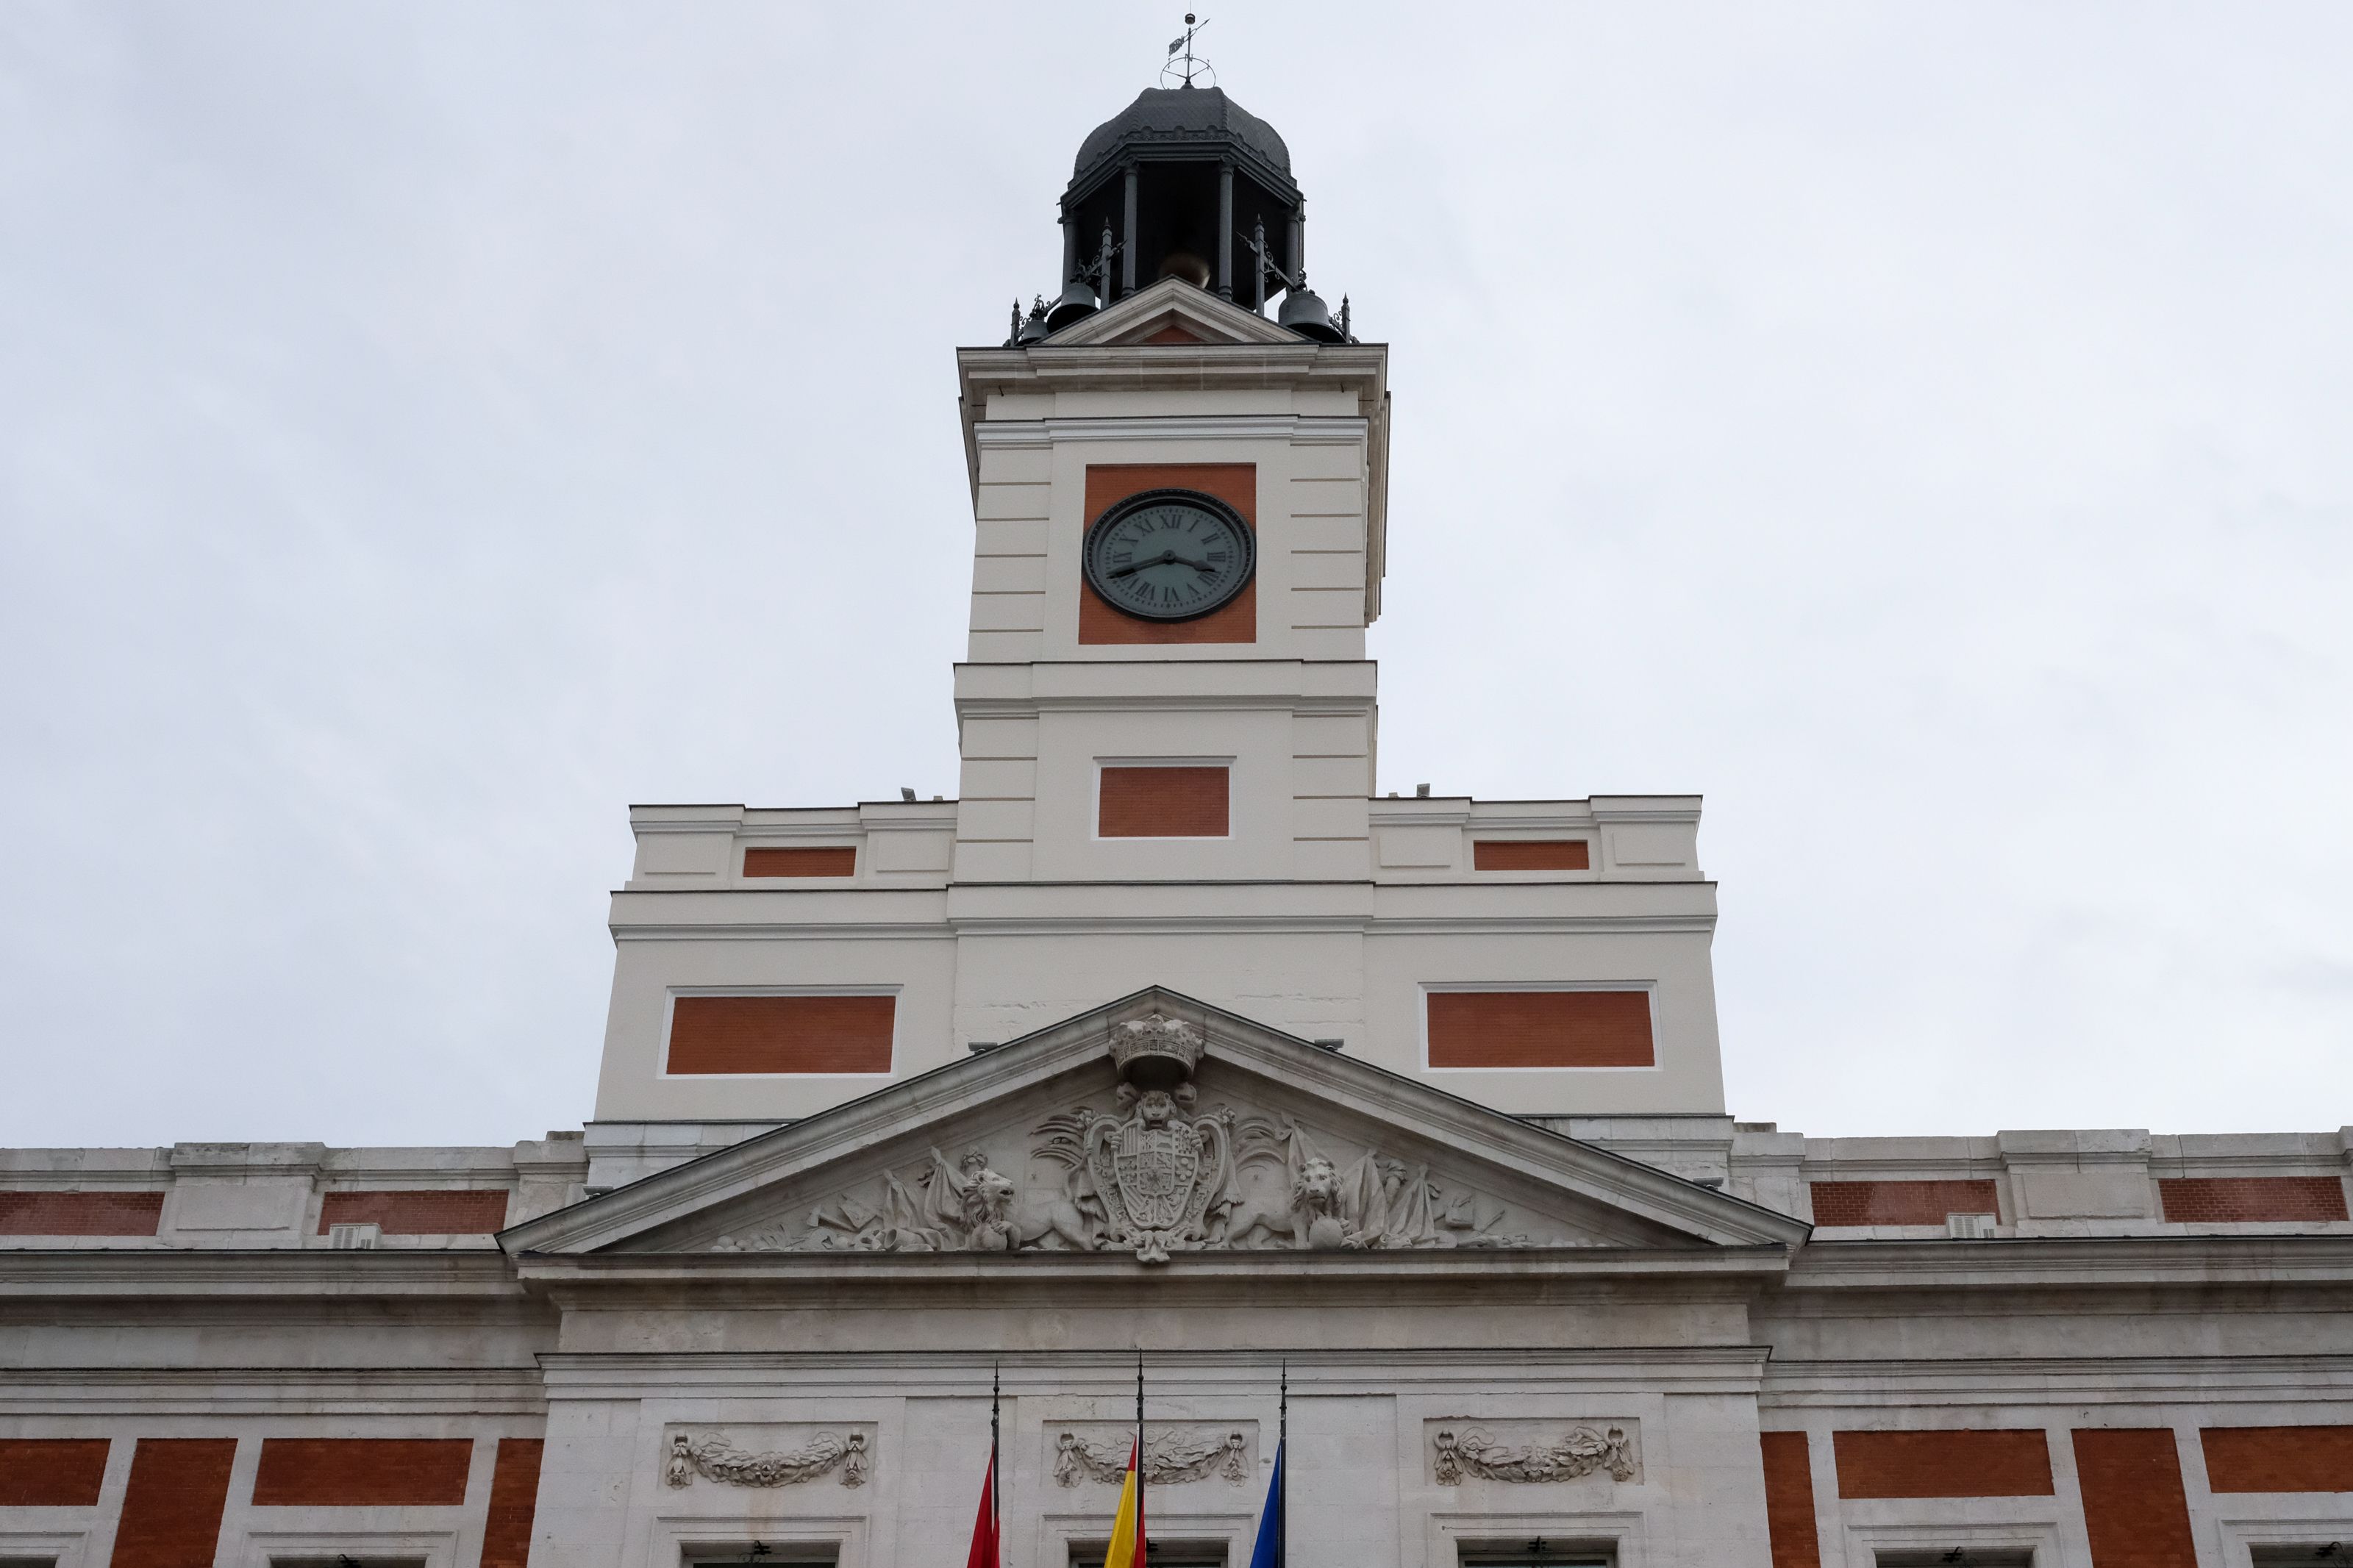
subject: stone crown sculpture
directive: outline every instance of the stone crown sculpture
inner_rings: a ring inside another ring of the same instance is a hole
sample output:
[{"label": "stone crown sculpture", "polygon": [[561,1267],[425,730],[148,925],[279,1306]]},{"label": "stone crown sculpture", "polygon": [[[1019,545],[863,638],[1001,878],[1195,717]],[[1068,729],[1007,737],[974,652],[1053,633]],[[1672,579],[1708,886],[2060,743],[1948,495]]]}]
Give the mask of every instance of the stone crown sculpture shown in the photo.
[{"label": "stone crown sculpture", "polygon": [[1190,1080],[1207,1045],[1200,1026],[1155,1011],[1144,1017],[1124,1021],[1111,1027],[1108,1051],[1123,1078],[1141,1089],[1165,1089]]}]

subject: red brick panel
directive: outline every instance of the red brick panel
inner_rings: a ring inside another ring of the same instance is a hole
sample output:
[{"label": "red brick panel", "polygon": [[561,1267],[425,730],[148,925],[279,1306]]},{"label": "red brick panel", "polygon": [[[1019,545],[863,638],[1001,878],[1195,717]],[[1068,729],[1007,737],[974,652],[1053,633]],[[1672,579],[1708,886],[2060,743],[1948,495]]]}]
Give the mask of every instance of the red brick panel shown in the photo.
[{"label": "red brick panel", "polygon": [[[1250,644],[1256,640],[1256,572],[1234,599],[1212,613],[1186,621],[1158,622],[1130,616],[1103,600],[1080,574],[1079,642],[1083,645]],[[1086,470],[1083,528],[1088,527],[1110,506],[1145,490],[1169,488],[1193,489],[1227,502],[1255,530],[1255,466],[1250,464],[1175,464],[1171,465],[1089,465]]]},{"label": "red brick panel", "polygon": [[744,853],[743,873],[745,878],[846,878],[855,874],[856,847],[852,846],[833,847],[780,847],[747,848]]},{"label": "red brick panel", "polygon": [[1999,1215],[1996,1184],[1989,1180],[1919,1180],[1815,1182],[1810,1184],[1815,1224],[1825,1226],[1943,1226],[1952,1214]]},{"label": "red brick panel", "polygon": [[1649,994],[1640,991],[1432,991],[1426,999],[1430,1068],[1577,1068],[1647,1067],[1655,1063]]},{"label": "red brick panel", "polygon": [[1229,769],[1220,766],[1104,766],[1100,772],[1098,835],[1103,837],[1226,837],[1229,831]]},{"label": "red brick panel", "polygon": [[111,1563],[117,1568],[213,1568],[237,1447],[236,1439],[141,1439],[136,1444]]},{"label": "red brick panel", "polygon": [[493,1233],[503,1227],[510,1194],[503,1189],[460,1189],[457,1190],[334,1191],[324,1194],[317,1234],[325,1235],[336,1224],[375,1223],[385,1235],[470,1235]]},{"label": "red brick panel", "polygon": [[501,1438],[497,1447],[480,1568],[526,1568],[535,1513],[535,1503],[543,1445],[542,1439]]},{"label": "red brick panel", "polygon": [[2158,1184],[2163,1216],[2168,1222],[2205,1223],[2284,1221],[2290,1222],[2345,1221],[2349,1217],[2343,1181],[2334,1176],[2178,1179],[2161,1180]]},{"label": "red brick panel", "polygon": [[2266,1492],[2353,1492],[2353,1426],[2291,1426],[2209,1427],[2200,1434],[2210,1488],[2216,1493]]},{"label": "red brick panel", "polygon": [[1584,839],[1557,840],[1473,840],[1474,870],[1522,870],[1590,869],[1590,843]]},{"label": "red brick panel", "polygon": [[2054,1489],[2047,1438],[2040,1428],[1921,1431],[1840,1431],[1832,1434],[1840,1497],[1848,1499],[1905,1499],[2052,1495]]},{"label": "red brick panel", "polygon": [[868,995],[681,996],[674,1002],[667,1069],[671,1074],[782,1074],[885,1073],[891,1071],[895,996]]},{"label": "red brick panel", "polygon": [[0,1236],[153,1236],[157,1233],[165,1194],[159,1191],[99,1191],[93,1192],[0,1191]]},{"label": "red brick panel", "polygon": [[89,1507],[99,1501],[111,1440],[101,1439],[0,1439],[0,1507]]},{"label": "red brick panel", "polygon": [[1804,1432],[1765,1432],[1761,1436],[1768,1534],[1772,1568],[1820,1568],[1820,1561],[1808,1437]]},{"label": "red brick panel", "polygon": [[2175,1435],[2168,1428],[2076,1429],[2072,1436],[2094,1568],[2198,1568]]},{"label": "red brick panel", "polygon": [[472,1439],[334,1439],[272,1438],[264,1439],[252,1501],[259,1506],[454,1506],[464,1503]]}]

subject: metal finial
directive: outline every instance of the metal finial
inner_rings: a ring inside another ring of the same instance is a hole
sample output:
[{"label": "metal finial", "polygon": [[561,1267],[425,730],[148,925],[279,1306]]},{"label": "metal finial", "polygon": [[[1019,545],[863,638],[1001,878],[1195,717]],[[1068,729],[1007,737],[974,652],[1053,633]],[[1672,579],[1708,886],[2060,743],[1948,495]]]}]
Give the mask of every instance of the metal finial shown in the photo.
[{"label": "metal finial", "polygon": [[1197,19],[1195,13],[1185,14],[1185,33],[1169,43],[1161,73],[1162,86],[1176,85],[1187,89],[1197,86],[1197,79],[1207,78],[1206,85],[1216,86],[1216,72],[1208,61],[1195,54],[1193,47],[1196,34],[1209,24],[1207,18]]}]

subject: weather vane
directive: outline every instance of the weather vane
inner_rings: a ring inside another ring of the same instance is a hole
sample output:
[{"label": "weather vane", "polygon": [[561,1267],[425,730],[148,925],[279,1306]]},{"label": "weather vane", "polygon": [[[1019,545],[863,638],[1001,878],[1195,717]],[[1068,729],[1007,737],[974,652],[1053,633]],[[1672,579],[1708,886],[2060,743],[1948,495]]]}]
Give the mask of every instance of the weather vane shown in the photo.
[{"label": "weather vane", "polygon": [[1208,86],[1216,87],[1216,74],[1213,67],[1192,51],[1197,32],[1209,25],[1208,19],[1197,20],[1195,14],[1187,12],[1184,17],[1186,27],[1183,36],[1170,42],[1167,47],[1167,58],[1162,68],[1161,79],[1164,86],[1175,83],[1187,89],[1196,86],[1196,77],[1206,77]]}]

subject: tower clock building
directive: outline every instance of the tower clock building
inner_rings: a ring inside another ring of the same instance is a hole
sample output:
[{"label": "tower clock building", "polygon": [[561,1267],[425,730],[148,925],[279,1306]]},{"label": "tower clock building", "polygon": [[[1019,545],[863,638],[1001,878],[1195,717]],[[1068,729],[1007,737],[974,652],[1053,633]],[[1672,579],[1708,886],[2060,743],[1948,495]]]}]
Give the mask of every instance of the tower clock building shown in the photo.
[{"label": "tower clock building", "polygon": [[1062,202],[1059,275],[1001,342],[955,353],[972,510],[969,642],[954,675],[959,795],[818,806],[637,806],[635,862],[611,903],[616,966],[594,1121],[504,1148],[231,1144],[0,1153],[0,1566],[663,1568],[717,1563],[919,1563],[965,1552],[994,1441],[1005,1562],[1037,1568],[1102,1562],[1132,1447],[1160,1568],[1246,1563],[1285,1446],[1287,1559],[1302,1568],[1557,1563],[1767,1568],[2229,1568],[2332,1558],[2353,1535],[2353,1256],[2345,1131],[2245,1137],[2075,1130],[1930,1139],[1810,1139],[1725,1110],[1696,796],[1588,795],[1513,802],[1376,793],[1377,682],[1366,631],[1380,612],[1388,520],[1389,352],[1307,286],[1305,202],[1284,139],[1213,87],[1149,90],[1083,140]]}]

